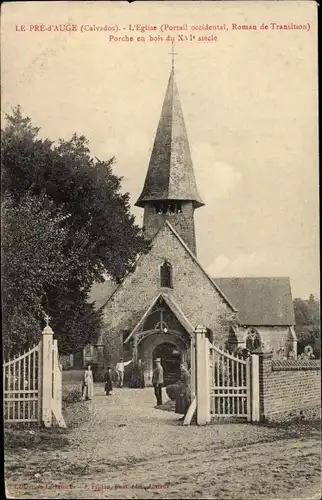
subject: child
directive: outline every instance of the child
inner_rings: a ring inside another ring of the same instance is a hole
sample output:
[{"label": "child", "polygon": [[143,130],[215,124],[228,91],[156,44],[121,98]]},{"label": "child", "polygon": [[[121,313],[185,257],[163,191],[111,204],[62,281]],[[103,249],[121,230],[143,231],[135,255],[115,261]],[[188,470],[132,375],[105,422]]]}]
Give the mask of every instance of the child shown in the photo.
[{"label": "child", "polygon": [[104,376],[105,388],[106,395],[110,395],[110,393],[112,390],[112,384],[111,369],[112,368],[108,367],[106,372]]}]

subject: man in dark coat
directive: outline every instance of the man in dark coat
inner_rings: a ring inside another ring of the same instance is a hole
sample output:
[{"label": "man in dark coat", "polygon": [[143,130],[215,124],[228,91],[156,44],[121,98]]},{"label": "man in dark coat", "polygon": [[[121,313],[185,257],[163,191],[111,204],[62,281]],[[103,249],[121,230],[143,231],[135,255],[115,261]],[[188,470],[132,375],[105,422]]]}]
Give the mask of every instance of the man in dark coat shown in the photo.
[{"label": "man in dark coat", "polygon": [[181,371],[181,376],[179,386],[181,390],[178,390],[175,404],[175,412],[182,415],[183,413],[183,417],[179,420],[184,420],[186,414],[188,410],[191,403],[191,377],[189,372],[185,363],[181,363],[180,367]]},{"label": "man in dark coat", "polygon": [[157,408],[162,405],[162,397],[163,375],[163,369],[161,365],[161,360],[162,359],[158,358],[155,360],[156,366],[153,372],[152,383],[154,388],[154,392],[157,400],[157,404],[155,408]]},{"label": "man in dark coat", "polygon": [[105,390],[106,395],[110,395],[110,393],[113,389],[112,386],[112,382],[111,369],[112,368],[108,367],[106,372],[104,376]]}]

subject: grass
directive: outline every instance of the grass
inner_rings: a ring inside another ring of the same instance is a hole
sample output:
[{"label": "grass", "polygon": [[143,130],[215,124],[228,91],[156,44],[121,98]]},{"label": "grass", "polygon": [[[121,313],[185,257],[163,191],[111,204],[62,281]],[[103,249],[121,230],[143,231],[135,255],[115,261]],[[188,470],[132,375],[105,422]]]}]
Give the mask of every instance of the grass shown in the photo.
[{"label": "grass", "polygon": [[46,451],[65,448],[70,442],[68,436],[69,430],[81,425],[88,420],[89,410],[85,402],[81,401],[81,395],[80,384],[70,383],[63,385],[62,404],[62,409],[67,428],[63,429],[58,427],[46,428],[39,428],[35,426],[15,425],[5,427],[4,434],[4,439],[5,449],[10,451],[19,453],[27,450],[35,448]]},{"label": "grass", "polygon": [[5,449],[13,451],[13,450],[22,452],[26,450],[36,448],[40,450],[60,449],[65,447],[69,444],[69,440],[62,429],[53,428],[51,429],[19,429],[11,428],[9,429],[5,429],[4,434],[4,439]]}]

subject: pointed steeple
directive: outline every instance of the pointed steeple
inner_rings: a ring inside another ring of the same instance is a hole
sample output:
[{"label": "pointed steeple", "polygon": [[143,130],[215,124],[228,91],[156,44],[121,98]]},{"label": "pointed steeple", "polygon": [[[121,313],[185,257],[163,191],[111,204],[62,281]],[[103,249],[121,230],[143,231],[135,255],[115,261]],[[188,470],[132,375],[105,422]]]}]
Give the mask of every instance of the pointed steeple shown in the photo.
[{"label": "pointed steeple", "polygon": [[191,201],[195,209],[204,205],[197,188],[191,157],[187,134],[177,86],[175,81],[174,60],[172,56],[172,67],[164,100],[145,182],[142,192],[135,205],[141,207],[145,207],[146,203],[165,200],[170,200]]}]

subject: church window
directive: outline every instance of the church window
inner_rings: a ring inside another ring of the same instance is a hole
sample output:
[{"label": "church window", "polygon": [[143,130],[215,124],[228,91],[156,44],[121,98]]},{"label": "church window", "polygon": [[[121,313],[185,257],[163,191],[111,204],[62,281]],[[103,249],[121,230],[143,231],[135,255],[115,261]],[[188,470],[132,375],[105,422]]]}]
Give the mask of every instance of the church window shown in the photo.
[{"label": "church window", "polygon": [[156,215],[157,214],[162,214],[162,204],[160,203],[155,203],[154,205]]},{"label": "church window", "polygon": [[154,204],[154,209],[156,214],[171,214],[169,215],[182,213],[182,207],[181,202],[157,202],[155,203]]},{"label": "church window", "polygon": [[259,334],[257,330],[253,329],[251,329],[248,333],[246,339],[246,348],[251,352],[257,349],[261,346],[261,339]]},{"label": "church window", "polygon": [[160,286],[163,287],[172,288],[172,267],[170,263],[166,261],[164,261],[160,268]]}]

